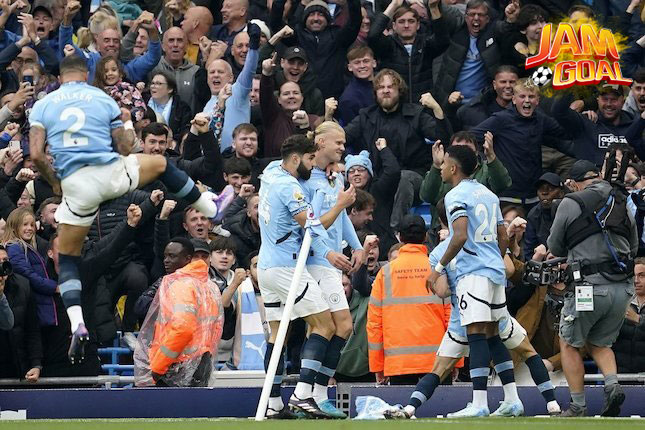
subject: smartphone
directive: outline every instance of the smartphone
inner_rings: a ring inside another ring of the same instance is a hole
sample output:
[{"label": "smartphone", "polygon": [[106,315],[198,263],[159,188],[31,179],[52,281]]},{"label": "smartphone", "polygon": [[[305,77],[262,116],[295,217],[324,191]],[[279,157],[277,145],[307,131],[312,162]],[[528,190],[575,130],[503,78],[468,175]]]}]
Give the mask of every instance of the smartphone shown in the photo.
[{"label": "smartphone", "polygon": [[25,75],[24,77],[23,75],[23,82],[26,82],[29,83],[32,87],[34,83],[34,77],[29,75]]},{"label": "smartphone", "polygon": [[20,141],[17,140],[13,140],[9,142],[8,147],[10,149],[21,149],[21,146]]}]

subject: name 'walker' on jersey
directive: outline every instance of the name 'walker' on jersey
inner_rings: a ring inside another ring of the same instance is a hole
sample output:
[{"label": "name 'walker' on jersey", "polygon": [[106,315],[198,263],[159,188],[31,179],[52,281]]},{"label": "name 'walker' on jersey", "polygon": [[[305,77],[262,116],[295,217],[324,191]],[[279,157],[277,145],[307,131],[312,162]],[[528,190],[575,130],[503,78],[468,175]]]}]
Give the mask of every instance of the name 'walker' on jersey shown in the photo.
[{"label": "name 'walker' on jersey", "polygon": [[[102,165],[114,162],[120,155],[113,150],[111,131],[123,125],[120,118],[121,112],[115,100],[100,89],[83,82],[68,82],[35,103],[29,116],[30,125],[45,128],[50,152],[54,159],[54,168],[59,178],[63,179],[83,167],[90,165]],[[105,126],[110,123],[110,128]]]}]

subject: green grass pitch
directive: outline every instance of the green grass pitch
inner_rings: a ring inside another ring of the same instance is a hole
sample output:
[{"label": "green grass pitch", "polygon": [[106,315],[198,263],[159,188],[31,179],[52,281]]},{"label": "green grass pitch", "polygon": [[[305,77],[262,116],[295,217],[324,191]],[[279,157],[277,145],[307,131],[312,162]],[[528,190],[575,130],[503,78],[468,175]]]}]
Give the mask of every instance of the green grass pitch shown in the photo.
[{"label": "green grass pitch", "polygon": [[645,430],[645,419],[618,418],[610,419],[595,418],[563,419],[545,417],[545,418],[514,418],[451,419],[423,419],[408,421],[353,421],[349,420],[335,421],[308,420],[286,421],[271,421],[257,422],[247,419],[124,419],[68,420],[46,420],[0,421],[0,429],[15,430],[37,429],[50,430],[111,430],[122,429],[145,430],[290,430],[394,430],[410,428],[417,428],[425,430],[447,430],[451,429],[468,430],[525,430],[529,429],[550,430]]}]

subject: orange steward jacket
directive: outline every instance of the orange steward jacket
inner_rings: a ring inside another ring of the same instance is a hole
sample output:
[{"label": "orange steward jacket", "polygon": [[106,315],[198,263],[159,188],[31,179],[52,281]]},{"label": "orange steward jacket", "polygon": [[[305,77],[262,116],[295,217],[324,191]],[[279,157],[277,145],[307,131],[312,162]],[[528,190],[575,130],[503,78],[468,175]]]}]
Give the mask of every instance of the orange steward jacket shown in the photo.
[{"label": "orange steward jacket", "polygon": [[221,337],[222,329],[221,301],[217,287],[208,277],[208,266],[203,260],[197,260],[164,277],[158,292],[159,296],[159,313],[155,326],[154,336],[149,353],[151,371],[164,375],[173,363],[199,362],[204,353],[209,352],[212,356],[216,356],[217,345]]},{"label": "orange steward jacket", "polygon": [[429,373],[433,367],[435,356],[448,325],[450,312],[450,303],[428,291],[426,282],[431,270],[425,245],[407,244],[401,248],[397,258],[381,268],[374,281],[368,308],[367,323],[369,366],[371,372],[384,372],[385,376]]}]

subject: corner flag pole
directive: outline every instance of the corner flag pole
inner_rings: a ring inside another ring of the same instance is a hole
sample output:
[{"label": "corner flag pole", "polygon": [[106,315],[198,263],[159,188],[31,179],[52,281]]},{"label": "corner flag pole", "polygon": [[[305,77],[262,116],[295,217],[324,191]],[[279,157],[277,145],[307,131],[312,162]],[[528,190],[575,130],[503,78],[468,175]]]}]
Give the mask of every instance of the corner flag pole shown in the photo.
[{"label": "corner flag pole", "polygon": [[255,420],[262,421],[265,417],[269,396],[273,383],[279,360],[281,360],[283,355],[282,350],[284,343],[292,312],[297,294],[297,290],[308,256],[312,241],[309,229],[306,229],[294,272],[282,317],[264,382],[262,391],[258,405]]}]

